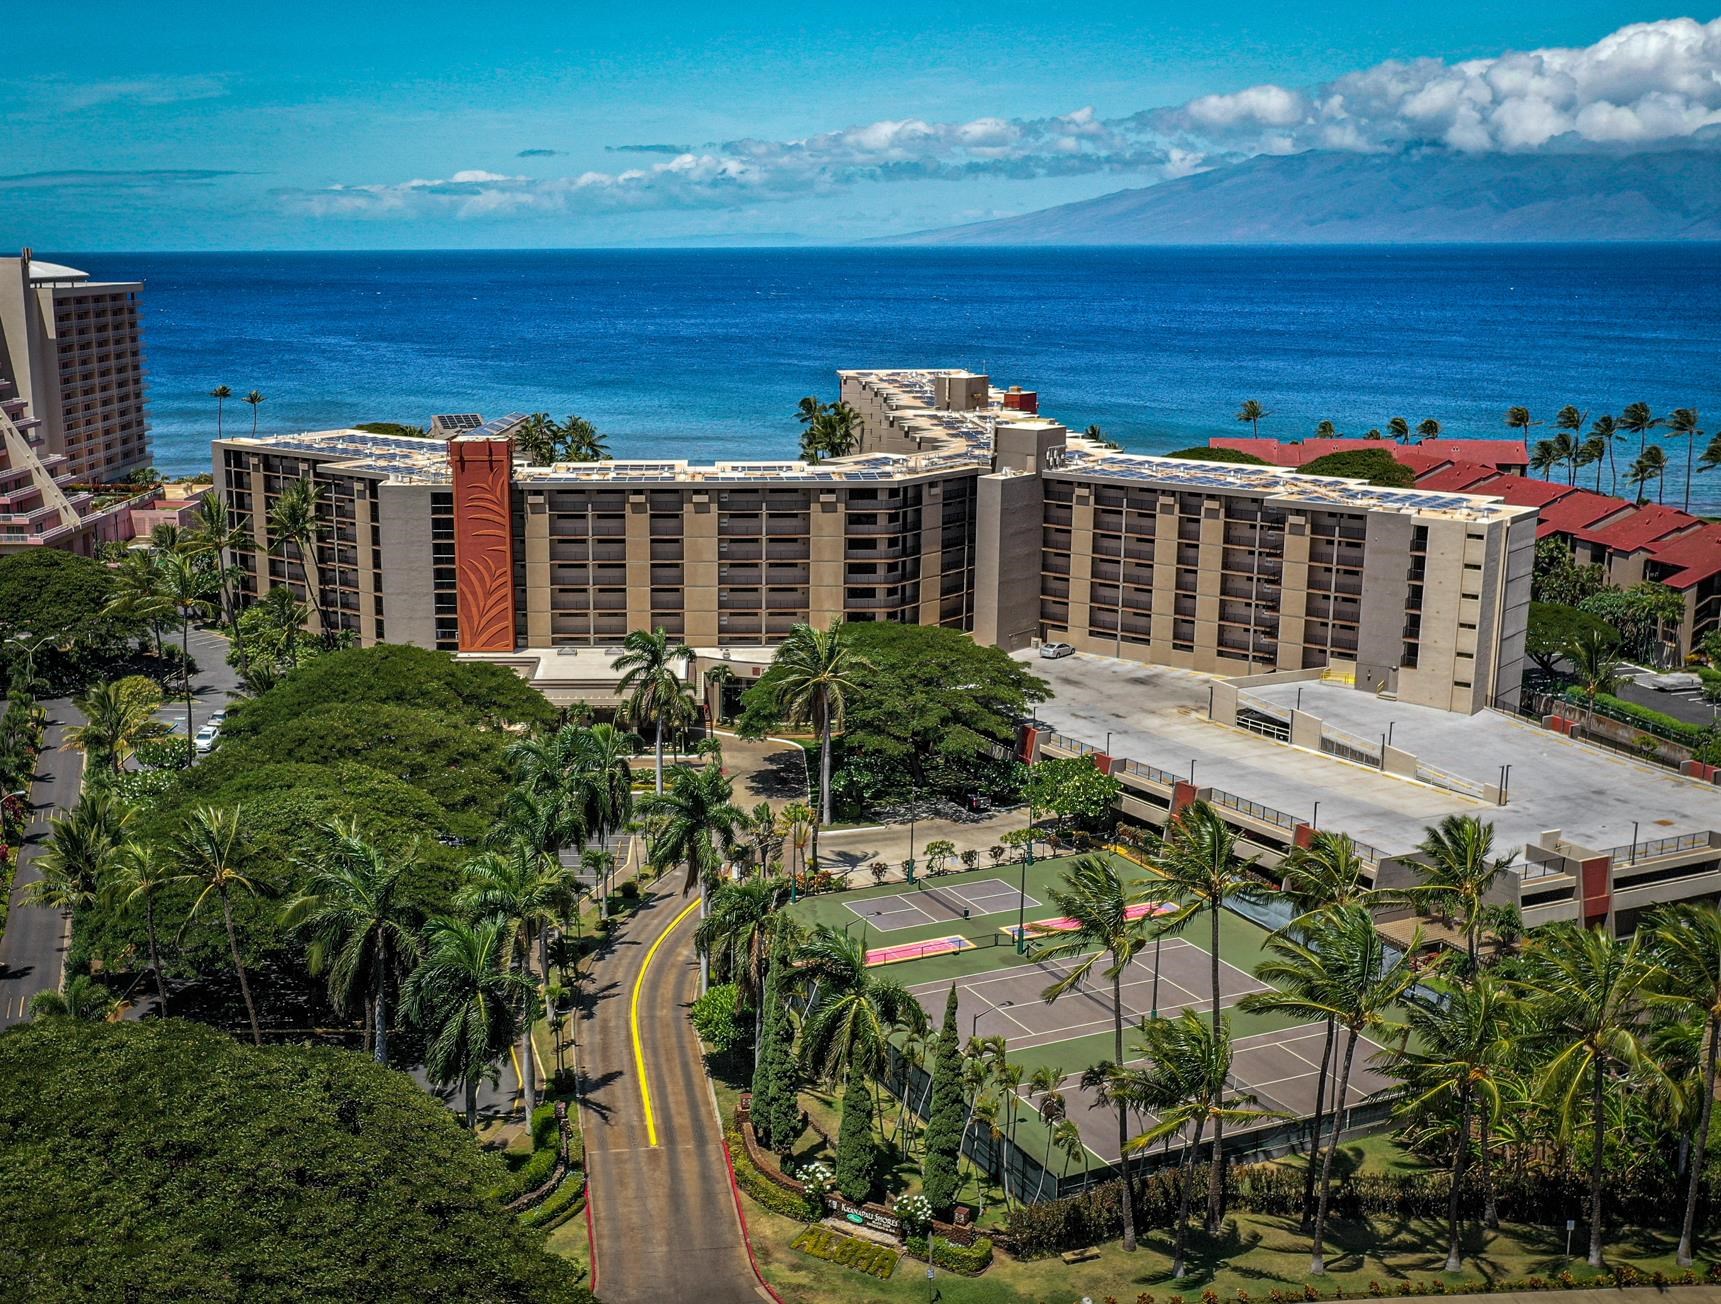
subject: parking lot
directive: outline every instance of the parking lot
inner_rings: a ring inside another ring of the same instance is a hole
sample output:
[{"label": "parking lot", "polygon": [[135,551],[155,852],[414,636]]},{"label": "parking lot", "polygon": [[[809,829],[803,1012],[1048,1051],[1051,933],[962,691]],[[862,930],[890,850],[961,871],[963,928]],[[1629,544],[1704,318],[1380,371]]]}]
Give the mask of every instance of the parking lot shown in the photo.
[{"label": "parking lot", "polygon": [[1016,655],[1052,684],[1056,697],[1038,708],[1039,720],[1054,730],[1127,757],[1351,835],[1392,854],[1410,850],[1422,839],[1424,829],[1449,813],[1476,814],[1495,823],[1499,848],[1510,849],[1553,829],[1581,845],[1605,849],[1639,839],[1721,828],[1721,790],[1617,754],[1573,741],[1494,711],[1465,716],[1394,702],[1338,684],[1291,682],[1248,689],[1248,693],[1282,708],[1297,703],[1339,729],[1369,739],[1392,733],[1393,745],[1415,753],[1428,764],[1485,783],[1496,783],[1504,766],[1509,766],[1507,801],[1499,806],[1208,721],[1209,675],[1079,654],[1049,661],[1025,652]]}]

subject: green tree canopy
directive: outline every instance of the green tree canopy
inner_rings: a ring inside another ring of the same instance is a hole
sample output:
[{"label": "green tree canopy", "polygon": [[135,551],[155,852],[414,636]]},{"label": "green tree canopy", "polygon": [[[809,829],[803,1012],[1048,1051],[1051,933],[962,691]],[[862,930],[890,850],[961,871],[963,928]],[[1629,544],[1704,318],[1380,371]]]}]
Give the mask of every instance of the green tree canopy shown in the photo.
[{"label": "green tree canopy", "polygon": [[1266,460],[1256,455],[1240,450],[1218,447],[1195,446],[1163,454],[1163,456],[1173,458],[1250,465],[1271,465]]},{"label": "green tree canopy", "polygon": [[1092,824],[1104,819],[1121,791],[1121,782],[1101,772],[1091,759],[1083,757],[1041,759],[1032,769],[1026,792],[1036,812],[1049,812],[1063,819]]},{"label": "green tree canopy", "polygon": [[[869,621],[845,626],[845,639],[853,653],[870,664],[848,705],[832,787],[840,799],[852,805],[895,797],[911,790],[957,793],[974,788],[993,789],[1015,782],[1018,772],[1013,763],[995,758],[995,746],[1012,744],[1018,723],[1027,717],[1030,706],[1052,696],[1046,683],[1000,649],[980,645],[960,630]],[[757,736],[781,725],[775,667],[756,681],[743,697],[742,733]]]},{"label": "green tree canopy", "polygon": [[1557,603],[1536,601],[1531,603],[1525,651],[1541,670],[1551,674],[1568,647],[1582,638],[1593,634],[1616,645],[1620,640],[1620,632],[1601,617],[1575,607]]},{"label": "green tree canopy", "polygon": [[[0,639],[24,633],[46,640],[34,657],[34,671],[54,688],[64,691],[82,685],[108,661],[124,653],[132,624],[123,617],[106,611],[114,595],[114,576],[102,563],[57,549],[39,548],[0,556]],[[10,647],[0,664],[9,667],[15,658]]]},{"label": "green tree canopy", "polygon": [[1379,487],[1408,488],[1414,485],[1415,477],[1410,468],[1399,462],[1384,447],[1332,453],[1315,459],[1297,468],[1303,473],[1360,479]]},{"label": "green tree canopy", "polygon": [[11,1028],[0,1040],[0,1212],[16,1233],[0,1242],[0,1275],[15,1298],[270,1300],[580,1301],[590,1298],[561,1263],[490,1195],[503,1179],[501,1166],[477,1151],[449,1112],[404,1076],[377,1067],[361,1055],[321,1047],[247,1047],[214,1030],[178,1021],[107,1024],[57,1020]]}]

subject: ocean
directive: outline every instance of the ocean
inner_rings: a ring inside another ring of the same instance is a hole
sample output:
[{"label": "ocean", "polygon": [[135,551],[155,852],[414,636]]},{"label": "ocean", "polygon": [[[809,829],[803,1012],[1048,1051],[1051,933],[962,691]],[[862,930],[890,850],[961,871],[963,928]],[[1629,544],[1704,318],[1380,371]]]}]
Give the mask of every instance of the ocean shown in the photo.
[{"label": "ocean", "polygon": [[[805,393],[835,398],[838,367],[963,366],[1039,391],[1042,411],[1078,429],[1093,423],[1134,451],[1168,451],[1249,430],[1233,419],[1244,398],[1269,409],[1260,434],[1301,439],[1325,418],[1347,433],[1435,416],[1450,436],[1503,437],[1505,408],[1521,403],[1544,423],[1567,402],[1598,416],[1642,399],[1659,414],[1681,405],[1700,409],[1707,430],[1721,429],[1721,245],[1276,248],[690,250],[48,255],[103,277],[142,278],[156,464],[175,472],[207,469],[217,419],[212,386],[264,392],[257,429],[271,433],[388,420],[424,425],[437,412],[574,411],[598,424],[617,456],[710,459],[782,458],[796,447],[795,403]],[[1721,511],[1721,475],[1697,476],[1694,504]],[[230,401],[225,429],[249,432],[251,410]],[[1665,491],[1677,503],[1683,491],[1683,445]]]}]

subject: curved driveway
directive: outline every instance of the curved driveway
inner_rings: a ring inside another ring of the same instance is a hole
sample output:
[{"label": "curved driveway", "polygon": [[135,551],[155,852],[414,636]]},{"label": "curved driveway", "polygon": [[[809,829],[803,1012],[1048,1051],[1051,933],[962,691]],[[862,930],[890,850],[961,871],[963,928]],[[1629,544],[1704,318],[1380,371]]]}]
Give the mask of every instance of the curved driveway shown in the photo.
[{"label": "curved driveway", "polygon": [[[618,927],[612,948],[593,965],[589,998],[580,1021],[581,1118],[588,1161],[595,1293],[608,1302],[696,1300],[703,1304],[752,1304],[769,1299],[751,1269],[722,1145],[722,1132],[687,1009],[698,993],[699,966],[692,941],[697,911],[674,923],[693,900],[670,888],[657,893]],[[652,1145],[640,1075],[643,1066],[657,1142]],[[629,1016],[637,986],[637,1053]]]}]

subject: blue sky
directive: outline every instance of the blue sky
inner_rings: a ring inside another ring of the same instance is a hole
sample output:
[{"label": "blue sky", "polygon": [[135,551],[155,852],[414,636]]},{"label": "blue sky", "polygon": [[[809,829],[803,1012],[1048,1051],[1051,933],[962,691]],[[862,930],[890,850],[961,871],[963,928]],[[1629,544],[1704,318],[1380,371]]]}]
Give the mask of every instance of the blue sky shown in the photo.
[{"label": "blue sky", "polygon": [[1011,3],[467,5],[175,3],[82,3],[73,23],[59,6],[12,7],[0,99],[0,247],[41,249],[503,247],[802,237],[845,240],[1012,213],[1184,175],[1258,152],[1310,148],[1520,150],[1648,147],[1721,133],[1721,25],[1595,0],[1494,3]]}]

